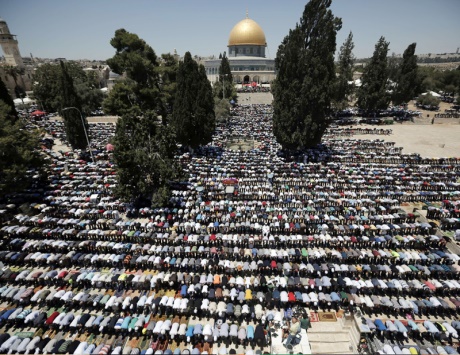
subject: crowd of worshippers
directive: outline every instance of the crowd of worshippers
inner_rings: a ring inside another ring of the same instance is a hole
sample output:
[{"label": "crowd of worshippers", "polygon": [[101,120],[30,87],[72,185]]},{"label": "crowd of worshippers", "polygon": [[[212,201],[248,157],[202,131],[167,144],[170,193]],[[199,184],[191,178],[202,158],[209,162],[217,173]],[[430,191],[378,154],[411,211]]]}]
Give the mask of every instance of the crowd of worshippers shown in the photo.
[{"label": "crowd of worshippers", "polygon": [[[362,135],[366,134],[375,135],[391,135],[393,130],[389,129],[376,128],[352,127],[343,128],[335,127],[330,127],[324,137],[328,138],[333,137],[350,137],[354,135]],[[403,148],[399,148],[401,152]]]},{"label": "crowd of worshippers", "polygon": [[[457,158],[428,159],[405,154],[392,143],[379,140],[340,139],[340,131],[329,131],[320,147],[299,154],[282,152],[272,134],[271,105],[236,106],[230,120],[218,126],[212,143],[192,153],[184,151],[178,158],[189,178],[172,186],[170,204],[161,208],[135,208],[116,199],[111,192],[117,182],[111,151],[106,148],[114,129],[113,124],[89,124],[96,165],[83,152],[57,153],[44,148],[51,160],[46,185],[39,186],[41,199],[32,205],[35,214],[18,213],[0,228],[2,243],[0,258],[5,267],[0,272],[0,300],[9,304],[0,314],[0,326],[35,327],[38,333],[34,338],[20,338],[4,334],[0,336],[1,350],[59,353],[172,353],[167,344],[183,341],[192,345],[194,353],[210,353],[212,343],[222,343],[221,351],[226,354],[239,344],[262,348],[267,345],[267,326],[276,319],[292,316],[294,309],[303,314],[310,310],[360,310],[369,316],[421,318],[439,317],[459,319],[459,256],[446,249],[446,239],[436,235],[437,228],[455,231],[457,224],[449,222],[458,217],[457,198],[460,164]],[[430,218],[439,219],[438,225],[419,221],[417,213],[403,212],[400,204],[413,201],[429,203]],[[247,152],[226,149],[225,140],[231,136],[246,137],[256,142],[256,148]],[[42,121],[41,125],[53,136],[66,141],[62,122]],[[76,330],[96,336],[89,341],[70,340],[65,332]],[[432,331],[419,327],[420,336],[428,338]],[[49,330],[61,331],[51,340]],[[447,324],[458,331],[457,323]],[[133,344],[133,337],[143,339]],[[439,208],[432,204],[443,201]],[[376,134],[388,134],[386,129]],[[105,340],[96,344],[97,337]]]},{"label": "crowd of worshippers", "polygon": [[[434,343],[437,341],[449,341],[449,339],[458,339],[458,331],[460,327],[459,321],[441,322],[426,320],[422,322],[416,322],[412,319],[403,320],[395,319],[393,320],[389,319],[385,321],[378,319],[373,320],[369,318],[362,318],[362,323],[370,333],[368,339],[374,340],[377,345],[379,339],[385,339],[395,343],[400,342],[400,344],[409,338],[423,340],[422,334],[426,334],[426,338],[430,339]],[[393,353],[391,350],[383,350],[387,354],[396,354],[407,353],[400,350],[393,349]],[[445,353],[453,354],[457,354],[457,350],[451,346],[447,345],[450,349]],[[435,352],[440,354],[442,352]],[[453,345],[452,341],[449,342]]]},{"label": "crowd of worshippers", "polygon": [[[415,322],[412,319],[404,320],[395,319],[386,321],[379,319],[362,318],[360,327],[367,330],[361,336],[358,348],[361,353],[388,354],[458,354],[458,347],[452,341],[452,339],[458,339],[458,330],[460,325],[458,321],[446,322],[439,322],[427,320],[420,322]],[[426,339],[422,338],[422,334],[425,334]]]}]

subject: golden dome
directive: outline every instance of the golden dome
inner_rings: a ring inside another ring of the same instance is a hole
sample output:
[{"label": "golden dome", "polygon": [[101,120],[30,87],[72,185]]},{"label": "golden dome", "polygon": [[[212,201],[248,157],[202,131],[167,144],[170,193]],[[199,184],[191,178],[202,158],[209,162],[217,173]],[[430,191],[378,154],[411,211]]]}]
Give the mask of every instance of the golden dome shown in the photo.
[{"label": "golden dome", "polygon": [[230,33],[228,44],[228,46],[239,45],[255,45],[266,46],[266,40],[265,35],[261,27],[253,20],[249,18],[245,18],[234,26]]}]

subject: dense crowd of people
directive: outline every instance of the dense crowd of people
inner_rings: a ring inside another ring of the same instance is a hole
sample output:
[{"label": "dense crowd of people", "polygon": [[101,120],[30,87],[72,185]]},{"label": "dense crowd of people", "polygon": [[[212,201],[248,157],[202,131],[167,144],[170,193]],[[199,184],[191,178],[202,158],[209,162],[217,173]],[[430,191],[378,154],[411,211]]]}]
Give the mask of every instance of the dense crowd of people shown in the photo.
[{"label": "dense crowd of people", "polygon": [[262,92],[267,93],[265,92],[270,92],[271,90],[269,86],[265,86],[259,85],[254,86],[250,84],[245,84],[243,85],[237,86],[236,91],[238,93],[257,93]]},{"label": "dense crowd of people", "polygon": [[[5,266],[0,272],[0,299],[6,306],[0,313],[0,352],[93,354],[252,353],[268,351],[274,322],[293,317],[306,317],[310,310],[360,310],[370,332],[393,342],[408,338],[443,342],[450,354],[459,329],[459,256],[447,248],[447,240],[436,233],[438,229],[453,231],[460,229],[458,205],[460,162],[457,158],[423,158],[414,154],[404,154],[401,148],[382,140],[360,140],[342,136],[357,133],[388,135],[392,130],[359,128],[354,130],[335,128],[327,131],[320,147],[297,153],[281,151],[272,134],[272,107],[268,105],[246,105],[233,108],[234,118],[218,127],[212,143],[192,153],[185,152],[178,157],[189,179],[174,185],[169,204],[161,208],[135,208],[114,198],[112,191],[117,182],[109,141],[114,132],[114,124],[91,124],[90,133],[96,164],[82,152],[57,152],[43,147],[50,160],[46,184],[35,186],[41,200],[31,206],[34,213],[18,213],[0,228],[2,240],[0,260]],[[422,222],[417,213],[404,212],[401,204],[421,201],[428,205],[428,217],[439,224]],[[52,137],[66,141],[62,121],[38,122]],[[227,149],[226,142],[235,136],[254,141],[255,148],[245,151]],[[444,322],[431,321],[433,317],[445,318]]]}]

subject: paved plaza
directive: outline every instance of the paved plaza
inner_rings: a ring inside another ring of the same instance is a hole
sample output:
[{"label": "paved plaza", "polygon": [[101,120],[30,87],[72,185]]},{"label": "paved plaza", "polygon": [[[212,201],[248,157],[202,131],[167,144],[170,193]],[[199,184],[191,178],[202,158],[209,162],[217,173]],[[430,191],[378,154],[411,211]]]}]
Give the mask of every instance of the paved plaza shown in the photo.
[{"label": "paved plaza", "polygon": [[358,139],[382,139],[385,141],[394,142],[398,146],[403,147],[403,152],[408,153],[417,153],[424,157],[460,157],[460,124],[438,124],[432,125],[404,124],[395,124],[388,127],[392,130],[392,134],[388,136],[358,135],[353,136]]}]

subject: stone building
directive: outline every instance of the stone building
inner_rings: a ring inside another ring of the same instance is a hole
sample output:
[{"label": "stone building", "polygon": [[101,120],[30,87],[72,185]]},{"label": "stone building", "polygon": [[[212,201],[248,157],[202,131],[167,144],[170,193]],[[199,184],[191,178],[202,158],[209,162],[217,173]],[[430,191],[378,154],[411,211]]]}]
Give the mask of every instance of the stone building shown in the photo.
[{"label": "stone building", "polygon": [[31,90],[33,73],[34,70],[32,65],[28,64],[24,64],[23,58],[21,56],[19,49],[18,41],[15,35],[11,33],[5,20],[0,17],[0,45],[3,51],[4,59],[0,64],[0,77],[4,82],[10,93],[13,98],[17,98],[20,94],[24,97],[26,96],[26,92]]}]

